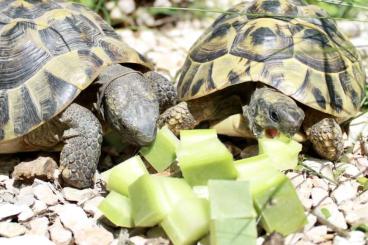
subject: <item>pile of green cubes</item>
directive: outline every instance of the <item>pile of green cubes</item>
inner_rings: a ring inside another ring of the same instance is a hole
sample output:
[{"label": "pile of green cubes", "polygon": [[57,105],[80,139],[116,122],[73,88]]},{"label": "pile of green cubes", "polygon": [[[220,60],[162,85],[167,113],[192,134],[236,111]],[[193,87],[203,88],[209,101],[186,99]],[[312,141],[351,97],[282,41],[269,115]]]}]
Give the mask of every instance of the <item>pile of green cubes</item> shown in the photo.
[{"label": "pile of green cubes", "polygon": [[298,154],[301,150],[300,144],[283,136],[271,139],[266,137],[259,139],[259,155],[241,160],[234,161],[233,156],[222,142],[218,139],[216,131],[211,129],[181,131],[180,140],[167,128],[162,128],[158,133],[156,140],[149,147],[143,147],[140,151],[140,155],[146,159],[158,173],[164,171],[173,164],[178,164],[184,178],[167,177],[156,174],[149,174],[139,154],[114,167],[103,174],[110,192],[106,198],[100,203],[99,208],[108,219],[117,226],[130,228],[135,227],[148,227],[161,226],[174,245],[195,244],[198,240],[207,241],[210,245],[256,244],[258,220],[265,231],[270,233],[275,231],[285,235],[298,231],[303,227],[306,221],[304,210],[290,181],[280,170],[293,169],[298,163]]}]

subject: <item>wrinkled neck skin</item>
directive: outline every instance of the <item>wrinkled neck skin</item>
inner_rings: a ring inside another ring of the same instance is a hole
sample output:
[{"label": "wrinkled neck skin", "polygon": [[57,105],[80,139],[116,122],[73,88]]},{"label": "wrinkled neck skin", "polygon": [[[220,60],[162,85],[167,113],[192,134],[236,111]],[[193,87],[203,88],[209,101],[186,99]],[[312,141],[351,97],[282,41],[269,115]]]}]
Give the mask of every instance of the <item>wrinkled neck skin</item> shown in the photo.
[{"label": "wrinkled neck skin", "polygon": [[249,126],[255,136],[259,137],[263,135],[265,131],[270,129],[285,134],[291,138],[296,132],[298,132],[304,119],[305,115],[302,109],[298,107],[295,101],[288,96],[272,88],[265,87],[263,88],[257,88],[252,95],[248,105],[243,106],[243,115],[249,122]]},{"label": "wrinkled neck skin", "polygon": [[99,79],[104,83],[108,82],[109,83],[104,92],[103,105],[103,109],[107,122],[120,134],[123,141],[132,144],[140,146],[149,144],[155,139],[157,128],[156,124],[159,116],[159,105],[158,100],[152,88],[150,81],[148,80],[141,74],[132,69],[119,65],[114,65],[109,67],[100,75]]}]

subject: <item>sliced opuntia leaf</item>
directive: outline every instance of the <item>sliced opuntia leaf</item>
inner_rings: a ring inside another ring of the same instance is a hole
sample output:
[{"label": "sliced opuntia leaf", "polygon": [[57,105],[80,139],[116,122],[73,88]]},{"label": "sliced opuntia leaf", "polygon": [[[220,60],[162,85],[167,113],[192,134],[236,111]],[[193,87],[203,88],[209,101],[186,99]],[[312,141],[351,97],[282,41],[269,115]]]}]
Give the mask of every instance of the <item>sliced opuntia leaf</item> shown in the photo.
[{"label": "sliced opuntia leaf", "polygon": [[306,224],[306,218],[303,207],[298,197],[295,189],[290,180],[285,176],[284,180],[280,183],[260,193],[257,193],[254,197],[254,203],[258,213],[261,217],[261,224],[266,231],[270,233],[274,231],[278,232],[285,236],[298,231]]},{"label": "sliced opuntia leaf", "polygon": [[302,145],[294,140],[293,140],[282,134],[277,137],[273,138],[263,137],[258,139],[259,147],[259,154],[267,154],[271,160],[270,162],[275,168],[280,170],[295,169],[298,163],[298,155],[302,149]]},{"label": "sliced opuntia leaf", "polygon": [[254,218],[246,219],[237,219],[234,218],[230,219],[221,219],[211,220],[210,231],[210,237],[211,245],[256,245],[257,235],[256,223]]},{"label": "sliced opuntia leaf", "polygon": [[178,138],[175,136],[167,126],[165,126],[159,130],[158,129],[157,135],[155,139],[151,144],[140,149],[140,153],[152,166],[156,171],[161,172],[168,168],[176,159],[176,152],[179,142]]},{"label": "sliced opuntia leaf", "polygon": [[129,195],[131,199],[133,218],[136,226],[148,227],[153,226],[160,222],[173,208],[175,208],[177,203],[184,199],[194,198],[195,196],[190,187],[185,181],[184,179],[160,176],[148,175],[144,175],[129,186]]},{"label": "sliced opuntia leaf", "polygon": [[149,174],[142,160],[139,156],[135,156],[117,165],[108,171],[110,171],[108,178],[107,185],[107,189],[115,191],[123,195],[129,196],[128,189],[129,185],[139,178],[141,175]]},{"label": "sliced opuntia leaf", "polygon": [[160,224],[174,245],[187,245],[192,244],[207,234],[209,230],[209,212],[208,201],[204,199],[196,198],[191,198],[189,199],[185,199],[178,203],[175,207],[163,220]]},{"label": "sliced opuntia leaf", "polygon": [[181,130],[180,133],[180,145],[191,145],[195,143],[199,143],[205,141],[206,141],[209,139],[217,139],[217,133],[215,129],[194,129],[192,130]]},{"label": "sliced opuntia leaf", "polygon": [[130,228],[134,226],[134,224],[132,216],[131,204],[130,199],[116,192],[112,191],[110,191],[110,192],[102,201],[99,205],[98,207],[99,209],[104,215],[107,218],[114,224],[117,226]]},{"label": "sliced opuntia leaf", "polygon": [[256,218],[256,213],[253,206],[253,202],[248,181],[214,180],[210,180],[208,184],[210,207],[211,219],[252,218]]},{"label": "sliced opuntia leaf", "polygon": [[[233,162],[233,156],[226,147],[218,138],[213,135],[214,130],[193,130],[190,134],[190,136],[185,136],[179,145],[177,155],[179,166],[186,181],[192,186],[199,185],[206,185],[209,179],[234,179],[238,176]],[[185,137],[189,137],[190,144],[186,141]],[[196,136],[198,136],[198,141],[196,141]]]},{"label": "sliced opuntia leaf", "polygon": [[208,201],[209,197],[209,192],[208,187],[207,185],[204,185],[200,186],[193,186],[192,190],[193,190],[194,193],[197,197],[207,199]]},{"label": "sliced opuntia leaf", "polygon": [[237,170],[238,174],[238,180],[242,180],[249,181],[250,185],[250,189],[253,196],[256,194],[261,193],[270,188],[277,185],[283,181],[285,177],[280,171],[273,167],[270,163],[270,159],[267,154],[264,154],[235,161],[235,166]]}]

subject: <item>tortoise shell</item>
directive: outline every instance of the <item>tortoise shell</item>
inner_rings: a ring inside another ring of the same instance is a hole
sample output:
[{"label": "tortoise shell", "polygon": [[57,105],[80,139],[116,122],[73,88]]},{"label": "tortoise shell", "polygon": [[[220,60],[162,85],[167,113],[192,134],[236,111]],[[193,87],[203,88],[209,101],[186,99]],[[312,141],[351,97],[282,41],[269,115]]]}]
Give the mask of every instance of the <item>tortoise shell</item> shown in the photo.
[{"label": "tortoise shell", "polygon": [[30,0],[0,0],[0,141],[6,141],[26,134],[46,121],[52,118],[66,108],[77,96],[80,92],[90,85],[105,67],[114,63],[133,63],[149,69],[151,65],[138,53],[123,42],[116,32],[94,12],[81,5],[68,2],[45,0],[40,1]]},{"label": "tortoise shell", "polygon": [[183,69],[178,85],[178,94],[181,100],[194,102],[194,99],[209,95],[215,92],[236,84],[251,82],[260,82],[272,87],[308,106],[315,109],[342,119],[350,118],[359,110],[361,102],[364,96],[365,74],[363,70],[358,52],[342,33],[337,30],[336,23],[330,19],[325,11],[315,6],[306,4],[301,0],[258,0],[251,3],[241,3],[223,14],[215,21],[191,48]]}]

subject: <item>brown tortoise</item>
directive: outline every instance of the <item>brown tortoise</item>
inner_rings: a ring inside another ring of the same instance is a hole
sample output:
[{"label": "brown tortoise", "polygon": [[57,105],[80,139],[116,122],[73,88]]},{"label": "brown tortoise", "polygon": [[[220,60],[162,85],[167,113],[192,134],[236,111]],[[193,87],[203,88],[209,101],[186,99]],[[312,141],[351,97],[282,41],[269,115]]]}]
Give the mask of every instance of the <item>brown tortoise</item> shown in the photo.
[{"label": "brown tortoise", "polygon": [[[176,95],[174,87],[160,75],[151,71],[152,65],[142,56],[123,42],[116,32],[94,12],[81,5],[69,2],[46,0],[39,1],[31,0],[0,0],[0,153],[10,153],[40,150],[61,150],[60,160],[63,179],[70,185],[81,188],[91,186],[100,154],[102,135],[101,123],[109,125],[117,131],[122,138],[132,144],[145,145],[154,140],[156,133],[156,125],[159,114],[159,105],[166,106],[175,101]],[[95,107],[100,115],[100,120],[91,112]]]},{"label": "brown tortoise", "polygon": [[330,160],[338,159],[343,151],[342,131],[339,124],[354,116],[359,111],[364,94],[365,76],[357,51],[353,46],[337,28],[335,22],[329,18],[325,11],[318,7],[306,4],[303,0],[257,0],[250,3],[241,3],[220,16],[197,41],[190,50],[177,87],[179,99],[187,102],[188,111],[184,102],[170,109],[163,114],[160,120],[161,125],[166,123],[174,130],[193,127],[204,121],[212,121],[221,120],[233,114],[242,113],[246,122],[255,136],[259,136],[266,132],[281,132],[291,136],[300,131],[305,132],[317,152],[323,157]]}]

